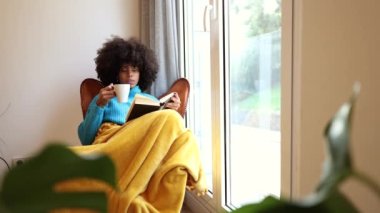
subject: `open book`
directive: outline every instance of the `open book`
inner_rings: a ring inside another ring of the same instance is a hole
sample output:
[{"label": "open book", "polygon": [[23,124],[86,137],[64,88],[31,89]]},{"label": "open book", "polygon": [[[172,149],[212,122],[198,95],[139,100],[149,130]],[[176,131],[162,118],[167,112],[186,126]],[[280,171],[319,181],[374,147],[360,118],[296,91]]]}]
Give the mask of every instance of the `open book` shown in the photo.
[{"label": "open book", "polygon": [[174,94],[174,92],[172,92],[158,100],[158,101],[154,100],[142,95],[136,94],[133,101],[132,102],[126,118],[126,122],[151,112],[163,109],[166,105],[170,101]]}]

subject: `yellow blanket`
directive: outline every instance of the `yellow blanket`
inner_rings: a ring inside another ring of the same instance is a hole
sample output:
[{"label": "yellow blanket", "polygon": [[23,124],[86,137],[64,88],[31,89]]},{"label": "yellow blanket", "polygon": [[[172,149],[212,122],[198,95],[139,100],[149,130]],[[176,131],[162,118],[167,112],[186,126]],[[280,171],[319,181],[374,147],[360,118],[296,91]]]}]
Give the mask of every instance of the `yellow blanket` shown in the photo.
[{"label": "yellow blanket", "polygon": [[184,198],[186,188],[194,189],[203,194],[206,190],[205,178],[200,159],[198,147],[193,134],[184,127],[183,120],[174,110],[163,110],[152,113],[131,121],[122,126],[107,123],[103,124],[93,145],[73,147],[75,151],[81,154],[105,153],[113,159],[117,171],[118,187],[116,191],[101,183],[89,180],[79,180],[69,181],[59,184],[55,189],[64,191],[101,190],[106,191],[108,196],[108,213],[127,212],[140,213],[147,212],[180,212]]}]

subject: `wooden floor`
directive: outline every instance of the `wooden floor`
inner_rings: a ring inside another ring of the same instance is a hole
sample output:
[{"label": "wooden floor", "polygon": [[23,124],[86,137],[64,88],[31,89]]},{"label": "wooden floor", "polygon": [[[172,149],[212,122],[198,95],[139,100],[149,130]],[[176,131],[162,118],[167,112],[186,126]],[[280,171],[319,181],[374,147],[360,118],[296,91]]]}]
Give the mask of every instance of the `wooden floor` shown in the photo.
[{"label": "wooden floor", "polygon": [[181,213],[193,213],[190,209],[189,207],[188,207],[184,204],[182,208]]}]

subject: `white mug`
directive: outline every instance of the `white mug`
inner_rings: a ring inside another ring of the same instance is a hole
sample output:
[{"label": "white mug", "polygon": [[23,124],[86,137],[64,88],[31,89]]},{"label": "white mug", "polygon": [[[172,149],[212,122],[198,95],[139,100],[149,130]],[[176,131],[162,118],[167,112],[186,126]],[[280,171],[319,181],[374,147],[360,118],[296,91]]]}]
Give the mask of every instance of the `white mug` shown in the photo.
[{"label": "white mug", "polygon": [[118,101],[118,102],[123,103],[127,102],[128,100],[130,89],[130,84],[115,84],[114,86],[114,90],[116,94]]}]

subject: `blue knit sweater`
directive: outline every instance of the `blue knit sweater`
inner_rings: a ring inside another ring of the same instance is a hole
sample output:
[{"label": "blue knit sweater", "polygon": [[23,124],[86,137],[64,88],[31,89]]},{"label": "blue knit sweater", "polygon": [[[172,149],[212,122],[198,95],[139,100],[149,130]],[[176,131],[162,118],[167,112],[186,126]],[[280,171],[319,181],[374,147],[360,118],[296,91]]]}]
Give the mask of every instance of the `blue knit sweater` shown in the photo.
[{"label": "blue knit sweater", "polygon": [[142,92],[138,85],[130,89],[128,101],[125,103],[120,103],[117,101],[117,97],[112,98],[105,106],[99,107],[96,103],[98,99],[98,94],[94,97],[89,106],[84,120],[80,124],[78,128],[78,134],[82,145],[90,145],[94,140],[98,130],[103,122],[110,122],[121,125],[125,123],[125,119],[131,104],[136,94],[140,94],[151,98],[154,100],[158,100],[154,96]]}]

